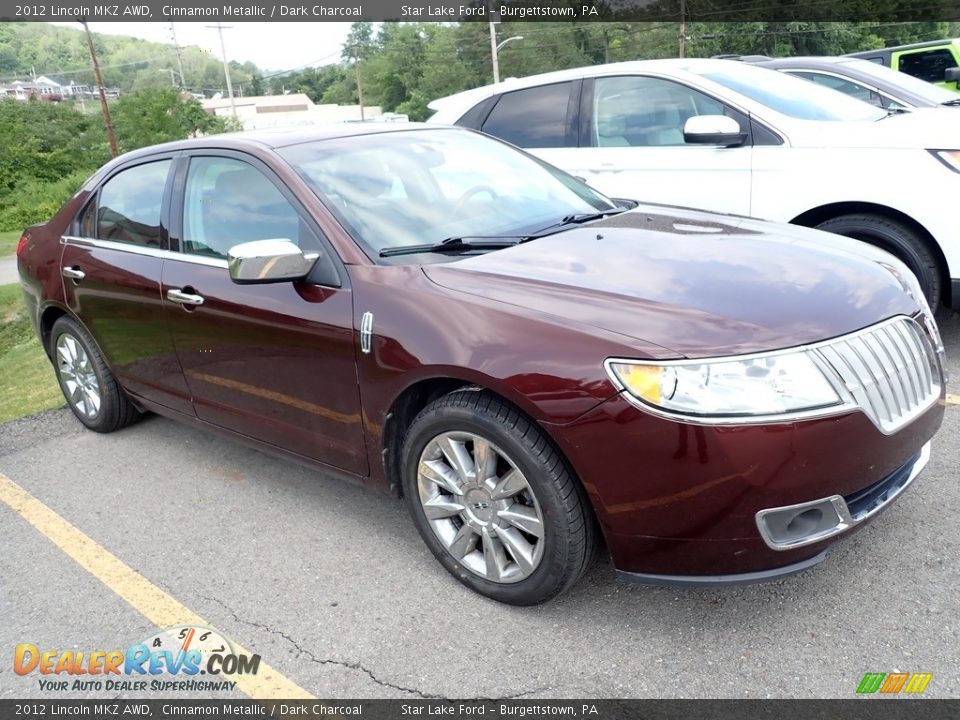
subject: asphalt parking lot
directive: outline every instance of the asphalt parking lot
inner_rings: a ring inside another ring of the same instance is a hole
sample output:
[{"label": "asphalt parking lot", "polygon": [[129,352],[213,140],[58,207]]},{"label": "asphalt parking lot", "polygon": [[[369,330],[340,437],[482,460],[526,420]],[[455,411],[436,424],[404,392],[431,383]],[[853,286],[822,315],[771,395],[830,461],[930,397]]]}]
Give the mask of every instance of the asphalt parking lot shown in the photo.
[{"label": "asphalt parking lot", "polygon": [[[767,585],[703,590],[618,585],[608,562],[600,560],[573,591],[546,606],[525,609],[503,606],[475,595],[449,577],[422,544],[401,503],[154,416],[109,437],[87,431],[64,409],[0,425],[0,472],[29,494],[14,511],[9,488],[0,493],[0,698],[43,697],[36,675],[16,676],[11,667],[14,646],[29,642],[43,649],[104,650],[126,647],[168,626],[198,617],[272,666],[280,690],[300,689],[318,697],[472,698],[687,697],[851,697],[865,672],[931,672],[927,696],[960,698],[960,528],[960,405],[949,405],[929,466],[913,488],[873,524],[835,547],[824,564],[798,576]],[[960,314],[945,314],[941,319],[954,395],[960,375]],[[147,697],[151,692],[59,692],[56,697]],[[60,548],[74,546],[77,529],[91,538],[78,560]],[[244,697],[240,687],[216,697]],[[100,567],[99,577],[83,568]]]}]

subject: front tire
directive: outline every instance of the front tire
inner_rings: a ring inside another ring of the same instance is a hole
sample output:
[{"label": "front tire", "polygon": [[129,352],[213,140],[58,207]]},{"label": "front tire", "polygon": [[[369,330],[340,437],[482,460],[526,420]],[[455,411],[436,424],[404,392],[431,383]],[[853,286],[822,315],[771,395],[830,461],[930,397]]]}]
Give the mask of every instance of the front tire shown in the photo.
[{"label": "front tire", "polygon": [[548,437],[534,422],[497,396],[485,391],[456,391],[433,402],[416,417],[406,437],[403,450],[403,489],[408,508],[421,537],[442,565],[463,584],[492,599],[514,605],[532,605],[546,602],[572,586],[582,575],[593,555],[596,531],[585,494]]},{"label": "front tire", "polygon": [[109,433],[127,426],[138,420],[141,414],[125,395],[117,383],[95,343],[83,327],[70,317],[63,316],[55,322],[51,331],[50,348],[57,379],[68,405],[80,422],[90,429],[102,433]]},{"label": "front tire", "polygon": [[916,231],[904,223],[880,215],[864,214],[852,214],[833,218],[817,225],[817,229],[861,240],[891,253],[907,265],[918,279],[930,306],[935,312],[938,307],[942,296],[942,284],[937,259]]}]

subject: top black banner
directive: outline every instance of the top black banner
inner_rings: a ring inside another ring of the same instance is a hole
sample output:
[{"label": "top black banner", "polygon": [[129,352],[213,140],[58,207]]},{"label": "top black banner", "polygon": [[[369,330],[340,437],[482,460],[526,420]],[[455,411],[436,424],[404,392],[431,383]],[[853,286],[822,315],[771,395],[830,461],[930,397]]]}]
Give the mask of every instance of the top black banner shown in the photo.
[{"label": "top black banner", "polygon": [[613,0],[601,2],[558,0],[539,2],[521,2],[477,0],[463,2],[400,0],[346,0],[342,2],[288,2],[233,0],[214,2],[210,0],[141,0],[117,4],[76,0],[57,2],[14,2],[2,0],[0,19],[20,21],[68,21],[82,18],[91,21],[207,22],[212,21],[279,21],[342,22],[365,21],[449,22],[478,21],[546,22],[809,22],[816,21],[923,22],[960,20],[960,3],[956,0],[790,0],[784,3],[773,0]]}]

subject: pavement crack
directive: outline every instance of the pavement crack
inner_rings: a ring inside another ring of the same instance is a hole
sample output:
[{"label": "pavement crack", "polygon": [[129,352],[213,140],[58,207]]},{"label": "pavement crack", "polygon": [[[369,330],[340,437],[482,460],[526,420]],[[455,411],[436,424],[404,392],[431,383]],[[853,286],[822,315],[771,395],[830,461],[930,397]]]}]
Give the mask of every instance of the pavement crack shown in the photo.
[{"label": "pavement crack", "polygon": [[450,700],[442,695],[426,693],[422,691],[393,683],[382,679],[359,662],[354,662],[317,657],[313,652],[305,648],[301,644],[288,634],[265,624],[252,621],[241,617],[230,607],[220,599],[203,596],[199,596],[205,600],[218,604],[233,616],[234,620],[240,623],[263,630],[269,633],[281,637],[296,649],[298,658],[302,656],[314,663],[322,665],[336,665],[366,674],[373,682],[381,686],[417,696],[424,699],[433,699]]}]

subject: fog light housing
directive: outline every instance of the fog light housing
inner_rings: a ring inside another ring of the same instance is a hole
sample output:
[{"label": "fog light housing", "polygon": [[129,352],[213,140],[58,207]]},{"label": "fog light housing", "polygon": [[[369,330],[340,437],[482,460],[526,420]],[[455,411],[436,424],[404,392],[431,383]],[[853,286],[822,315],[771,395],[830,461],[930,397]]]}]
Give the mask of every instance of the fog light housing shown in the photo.
[{"label": "fog light housing", "polygon": [[764,540],[772,549],[787,550],[815,543],[843,532],[855,524],[844,500],[841,496],[837,495],[810,502],[759,511],[756,517],[757,526]]}]

